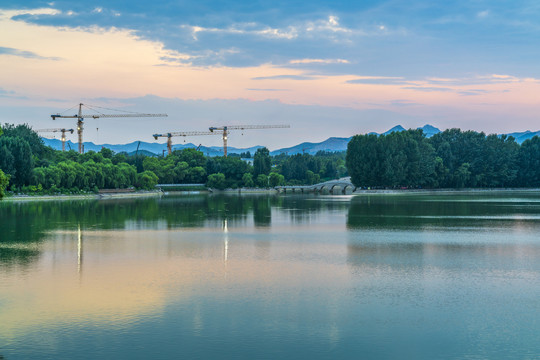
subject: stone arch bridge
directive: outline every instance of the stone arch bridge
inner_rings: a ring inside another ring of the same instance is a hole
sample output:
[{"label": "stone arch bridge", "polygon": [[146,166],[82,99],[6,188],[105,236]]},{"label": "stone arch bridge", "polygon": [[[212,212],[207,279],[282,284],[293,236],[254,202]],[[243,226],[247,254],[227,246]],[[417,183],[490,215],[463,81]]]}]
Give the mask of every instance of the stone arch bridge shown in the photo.
[{"label": "stone arch bridge", "polygon": [[351,194],[357,189],[351,182],[350,177],[333,180],[313,185],[297,186],[279,186],[275,188],[279,193],[309,193],[330,194],[334,195]]}]

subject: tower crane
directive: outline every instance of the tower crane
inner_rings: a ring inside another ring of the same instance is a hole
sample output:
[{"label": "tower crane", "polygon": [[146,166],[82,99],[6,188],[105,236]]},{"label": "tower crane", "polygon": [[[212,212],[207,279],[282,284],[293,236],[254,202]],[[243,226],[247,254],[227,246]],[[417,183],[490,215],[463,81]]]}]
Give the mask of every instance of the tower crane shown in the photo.
[{"label": "tower crane", "polygon": [[221,132],[223,141],[224,156],[227,157],[227,142],[228,134],[230,130],[237,130],[258,129],[281,128],[290,128],[290,125],[233,125],[235,126],[209,127],[210,132],[216,131]]},{"label": "tower crane", "polygon": [[172,150],[172,136],[187,136],[210,135],[222,135],[224,156],[227,157],[227,142],[229,131],[234,130],[262,129],[277,128],[290,128],[290,125],[232,125],[234,126],[210,127],[208,131],[179,132],[174,132],[162,134],[154,134],[153,136],[156,140],[160,137],[167,137],[167,143],[168,153],[170,154]]},{"label": "tower crane", "polygon": [[61,132],[62,151],[65,151],[65,145],[66,139],[65,134],[66,132],[70,132],[72,135],[74,131],[74,129],[56,128],[52,128],[54,129],[40,129],[35,131],[37,132],[44,133],[48,133],[52,132],[53,133],[57,132]]},{"label": "tower crane", "polygon": [[[101,113],[93,107],[81,103],[77,106],[79,107],[78,113],[74,115],[67,115],[55,114],[50,116],[54,120],[57,118],[77,118],[77,127],[79,147],[79,153],[83,154],[83,129],[84,119],[93,118],[93,119],[104,118],[115,118],[138,117],[167,117],[167,114],[157,114],[135,113],[135,112],[120,114],[105,114]],[[82,110],[83,106],[94,111],[99,112],[96,114],[83,114]],[[109,110],[114,110],[112,109],[106,109]]]},{"label": "tower crane", "polygon": [[167,146],[168,154],[170,155],[172,151],[172,137],[175,136],[184,136],[184,137],[188,136],[209,135],[219,135],[219,133],[215,133],[210,131],[192,131],[190,132],[173,132],[161,134],[153,134],[154,139],[157,140],[159,136],[160,137],[167,137]]}]

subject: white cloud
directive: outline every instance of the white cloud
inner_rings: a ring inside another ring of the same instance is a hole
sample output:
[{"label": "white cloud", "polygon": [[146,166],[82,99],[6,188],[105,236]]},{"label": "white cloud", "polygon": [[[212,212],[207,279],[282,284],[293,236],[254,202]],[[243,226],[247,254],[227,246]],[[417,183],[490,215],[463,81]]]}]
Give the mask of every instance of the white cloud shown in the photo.
[{"label": "white cloud", "polygon": [[[365,32],[348,28],[340,25],[339,18],[330,14],[327,19],[323,19],[294,24],[280,28],[271,27],[256,23],[251,22],[247,23],[238,23],[225,28],[206,27],[195,25],[180,25],[180,29],[186,29],[191,33],[193,40],[199,40],[199,34],[204,33],[208,33],[255,36],[271,39],[278,39],[291,40],[299,38],[321,36],[334,38],[334,34],[365,35]],[[381,26],[378,30],[386,30],[386,26]]]},{"label": "white cloud", "polygon": [[56,9],[50,8],[39,8],[37,9],[12,10],[4,10],[0,11],[0,18],[5,20],[10,19],[17,16],[24,15],[33,15],[31,16],[40,15],[57,15],[62,13],[61,11]]},{"label": "white cloud", "polygon": [[263,37],[272,38],[292,39],[298,37],[298,32],[296,28],[292,26],[284,29],[282,29],[267,27],[260,29],[251,29],[257,26],[253,23],[245,23],[243,24],[239,24],[226,28],[210,28],[198,26],[181,25],[180,28],[190,30],[194,40],[198,40],[198,33],[215,33],[243,35],[257,35]]},{"label": "white cloud", "polygon": [[312,22],[308,22],[305,26],[305,30],[308,32],[322,32],[343,33],[352,33],[353,31],[345,27],[340,26],[339,17],[330,15],[327,20],[319,20]]},{"label": "white cloud", "polygon": [[482,11],[478,13],[477,12],[477,17],[480,18],[486,18],[490,14],[489,10],[485,10],[483,11]]},{"label": "white cloud", "polygon": [[343,64],[347,64],[351,63],[347,60],[343,59],[297,59],[289,61],[290,64],[311,64],[315,63],[322,64],[338,64],[336,63]]}]

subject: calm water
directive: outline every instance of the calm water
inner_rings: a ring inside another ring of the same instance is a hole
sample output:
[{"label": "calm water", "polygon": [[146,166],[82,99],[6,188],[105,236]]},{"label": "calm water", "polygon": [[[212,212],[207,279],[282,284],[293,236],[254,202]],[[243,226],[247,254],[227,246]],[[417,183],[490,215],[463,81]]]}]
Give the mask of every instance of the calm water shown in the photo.
[{"label": "calm water", "polygon": [[169,196],[158,199],[28,202],[0,202],[0,359],[318,359],[540,359],[540,194],[530,192],[474,195],[248,196]]}]

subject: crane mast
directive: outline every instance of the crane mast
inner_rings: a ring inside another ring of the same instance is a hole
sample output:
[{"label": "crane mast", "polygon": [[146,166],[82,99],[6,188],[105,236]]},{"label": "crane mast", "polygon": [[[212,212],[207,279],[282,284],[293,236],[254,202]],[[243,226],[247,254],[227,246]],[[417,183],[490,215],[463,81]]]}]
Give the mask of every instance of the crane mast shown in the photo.
[{"label": "crane mast", "polygon": [[74,129],[56,128],[52,129],[40,129],[35,131],[38,132],[45,133],[49,132],[53,132],[53,133],[57,132],[61,132],[62,151],[65,151],[65,146],[66,138],[65,134],[66,132],[70,132],[72,135],[74,131]]},{"label": "crane mast", "polygon": [[67,115],[55,114],[50,116],[54,121],[57,118],[76,118],[77,120],[78,146],[79,153],[83,154],[84,150],[83,139],[84,119],[91,118],[95,119],[102,118],[114,118],[137,117],[167,117],[167,114],[152,114],[140,113],[118,114],[83,114],[82,108],[85,104],[81,103],[79,105],[78,113],[74,115]]},{"label": "crane mast", "polygon": [[290,128],[290,125],[232,125],[234,126],[211,127],[209,128],[210,132],[219,131],[222,133],[223,144],[224,156],[227,157],[227,144],[228,134],[230,130],[238,130],[259,129],[282,128]]},{"label": "crane mast", "polygon": [[190,132],[172,132],[161,134],[153,134],[154,139],[157,140],[159,136],[160,137],[167,137],[167,146],[168,154],[170,155],[172,151],[172,137],[175,136],[184,136],[184,137],[188,136],[209,135],[219,135],[218,133],[214,133],[209,131],[192,131]]},{"label": "crane mast", "polygon": [[282,128],[290,128],[290,125],[232,125],[234,126],[210,127],[208,131],[202,131],[180,132],[172,132],[160,134],[153,134],[153,136],[156,141],[159,137],[167,137],[167,144],[168,154],[171,154],[172,150],[172,136],[188,136],[211,135],[222,135],[224,156],[227,157],[227,143],[228,135],[231,130],[242,130],[259,129]]}]

